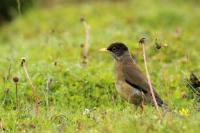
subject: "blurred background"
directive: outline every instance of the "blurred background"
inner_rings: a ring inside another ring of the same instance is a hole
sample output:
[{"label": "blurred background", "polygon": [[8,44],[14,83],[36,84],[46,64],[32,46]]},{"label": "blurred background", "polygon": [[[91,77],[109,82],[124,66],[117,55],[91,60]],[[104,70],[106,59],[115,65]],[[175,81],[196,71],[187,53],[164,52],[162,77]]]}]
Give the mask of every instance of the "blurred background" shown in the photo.
[{"label": "blurred background", "polygon": [[[70,4],[79,4],[84,3],[91,2],[94,0],[1,0],[0,7],[0,25],[4,22],[11,21],[13,18],[22,13],[22,14],[34,7],[38,7],[49,8],[57,5]],[[97,1],[101,2],[105,2],[108,0],[95,0],[97,3]],[[118,0],[109,0],[115,2],[120,1]]]},{"label": "blurred background", "polygon": [[[0,24],[1,24],[6,21],[10,21],[15,17],[21,13],[25,13],[25,11],[29,10],[34,7],[38,7],[49,8],[57,5],[61,5],[66,4],[64,5],[71,4],[79,4],[91,2],[99,2],[99,4],[102,2],[120,2],[137,1],[135,0],[122,0],[124,1],[116,0],[1,0],[0,7]],[[178,3],[177,4],[180,2],[186,2],[189,4],[193,4],[197,6],[200,2],[199,0],[181,1],[183,0],[161,0],[161,1],[169,3],[168,2]],[[155,3],[153,4],[156,4],[156,0]],[[145,4],[145,1],[144,2]]]}]

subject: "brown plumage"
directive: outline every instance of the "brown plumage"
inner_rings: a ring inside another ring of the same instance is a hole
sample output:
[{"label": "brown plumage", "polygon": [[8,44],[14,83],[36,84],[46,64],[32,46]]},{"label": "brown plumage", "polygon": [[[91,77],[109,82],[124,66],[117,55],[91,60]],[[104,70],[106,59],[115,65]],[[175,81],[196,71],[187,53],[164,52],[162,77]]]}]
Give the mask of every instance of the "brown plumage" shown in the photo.
[{"label": "brown plumage", "polygon": [[[115,64],[115,74],[116,78],[115,82],[116,88],[118,92],[123,98],[137,106],[141,106],[142,108],[143,103],[145,104],[149,104],[153,105],[153,101],[148,83],[146,78],[141,71],[135,62],[132,58],[130,53],[129,52],[127,47],[122,43],[112,43],[107,49],[112,55],[116,61]],[[154,90],[155,97],[157,102],[160,107],[164,105],[163,101],[162,100],[159,96]]]}]

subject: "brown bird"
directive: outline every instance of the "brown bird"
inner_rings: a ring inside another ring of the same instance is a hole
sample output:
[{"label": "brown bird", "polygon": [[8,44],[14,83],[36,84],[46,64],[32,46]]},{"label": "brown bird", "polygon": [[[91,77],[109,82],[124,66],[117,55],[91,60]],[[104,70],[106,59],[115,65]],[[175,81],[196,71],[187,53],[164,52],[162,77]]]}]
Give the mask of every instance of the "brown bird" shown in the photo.
[{"label": "brown bird", "polygon": [[[151,95],[150,89],[148,84],[147,79],[143,74],[135,62],[132,58],[131,54],[130,54],[128,49],[127,46],[122,43],[118,42],[114,43],[113,43],[107,48],[103,48],[99,50],[102,51],[107,51],[111,53],[115,60],[115,77],[116,77],[115,81],[115,85],[118,92],[123,98],[129,102],[134,104],[137,108],[139,105],[143,111],[143,104],[149,104],[153,105],[153,99]],[[159,96],[154,90],[155,97],[157,102],[158,106],[163,107],[164,104],[162,100]]]},{"label": "brown bird", "polygon": [[192,91],[196,94],[200,96],[200,81],[197,77],[192,71],[190,74],[189,84],[188,82],[187,88],[188,86],[191,90],[192,88]]}]

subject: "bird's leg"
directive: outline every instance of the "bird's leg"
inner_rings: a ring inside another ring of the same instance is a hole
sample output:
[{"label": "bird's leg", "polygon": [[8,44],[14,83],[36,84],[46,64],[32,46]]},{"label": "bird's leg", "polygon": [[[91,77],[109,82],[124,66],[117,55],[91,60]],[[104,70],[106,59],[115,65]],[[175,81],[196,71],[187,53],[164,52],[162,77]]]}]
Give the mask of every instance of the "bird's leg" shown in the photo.
[{"label": "bird's leg", "polygon": [[144,108],[143,101],[140,106],[140,107],[142,111],[142,115],[144,112]]},{"label": "bird's leg", "polygon": [[140,107],[142,111],[142,115],[144,112],[144,93],[142,92],[141,91],[142,99]]}]

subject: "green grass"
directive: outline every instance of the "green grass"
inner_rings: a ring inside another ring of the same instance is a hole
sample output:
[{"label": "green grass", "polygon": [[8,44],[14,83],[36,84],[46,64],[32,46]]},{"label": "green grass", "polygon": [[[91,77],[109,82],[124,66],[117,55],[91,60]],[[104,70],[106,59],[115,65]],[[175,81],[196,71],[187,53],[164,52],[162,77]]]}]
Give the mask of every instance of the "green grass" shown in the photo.
[{"label": "green grass", "polygon": [[[189,75],[190,71],[195,71],[199,75],[200,28],[199,29],[200,13],[200,8],[192,2],[184,2],[178,1],[173,2],[162,1],[151,1],[115,3],[110,2],[96,3],[62,5],[51,8],[34,8],[22,16],[17,17],[14,21],[1,28],[0,35],[0,50],[1,54],[0,63],[0,76],[2,77],[0,81],[0,96],[1,100],[0,109],[0,125],[2,124],[5,132],[21,131],[34,132],[107,132],[188,132],[197,133],[200,129],[200,114],[194,107],[194,100],[182,97],[189,92],[185,85],[185,80]],[[141,114],[140,110],[135,110],[132,105],[120,98],[115,89],[113,67],[114,62],[110,55],[98,52],[99,48],[108,46],[111,42],[120,41],[126,43],[132,52],[136,56],[138,64],[143,68],[142,50],[137,41],[144,36],[149,37],[149,42],[147,46],[148,64],[152,81],[157,91],[170,108],[179,113],[182,110],[188,110],[187,116],[181,118],[170,113],[161,120],[158,118],[156,110],[153,107],[145,106],[145,113]],[[85,16],[86,20],[91,27],[91,42],[90,53],[87,66],[80,65],[80,44],[84,42],[84,28],[79,20],[81,16]],[[32,80],[38,91],[39,99],[39,114],[36,118],[33,108],[34,106],[34,101],[31,88],[25,78],[24,73],[20,65],[20,61],[22,57],[26,57],[27,61],[28,71]],[[20,77],[19,86],[20,109],[15,110],[15,85],[12,80],[13,75]],[[45,100],[46,88],[46,83],[49,76],[54,80],[49,95],[49,109],[46,113],[46,104]],[[154,45],[156,37],[163,44],[167,44],[168,46],[156,51]],[[9,76],[9,66],[11,66],[10,75],[5,83],[3,77]],[[182,29],[180,34],[177,38],[176,29]]]}]

